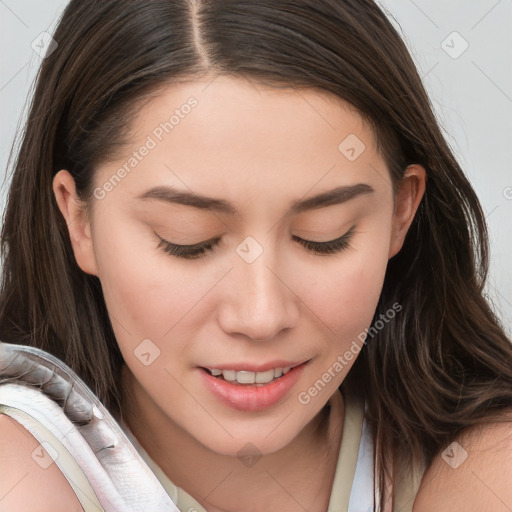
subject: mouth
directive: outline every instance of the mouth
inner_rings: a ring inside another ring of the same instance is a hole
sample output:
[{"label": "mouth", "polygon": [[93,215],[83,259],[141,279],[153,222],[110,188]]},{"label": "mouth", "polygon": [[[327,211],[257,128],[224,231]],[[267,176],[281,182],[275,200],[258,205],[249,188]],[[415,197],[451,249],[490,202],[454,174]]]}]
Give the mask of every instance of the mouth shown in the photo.
[{"label": "mouth", "polygon": [[[246,370],[235,370],[236,366],[225,369],[220,369],[204,367],[196,367],[202,378],[201,380],[205,386],[216,398],[226,405],[239,411],[252,412],[264,410],[277,405],[289,394],[298,381],[303,371],[311,359],[304,362],[287,366],[276,366],[288,362],[280,361],[265,365],[265,371],[249,371],[250,366],[238,364],[238,368],[245,366]],[[256,369],[253,364],[251,369]],[[258,369],[262,369],[261,364]]]},{"label": "mouth", "polygon": [[255,371],[228,369],[213,368],[201,367],[205,372],[219,380],[223,380],[235,385],[246,386],[260,387],[278,380],[296,367],[308,362],[309,360],[304,362],[271,368],[265,371]]}]

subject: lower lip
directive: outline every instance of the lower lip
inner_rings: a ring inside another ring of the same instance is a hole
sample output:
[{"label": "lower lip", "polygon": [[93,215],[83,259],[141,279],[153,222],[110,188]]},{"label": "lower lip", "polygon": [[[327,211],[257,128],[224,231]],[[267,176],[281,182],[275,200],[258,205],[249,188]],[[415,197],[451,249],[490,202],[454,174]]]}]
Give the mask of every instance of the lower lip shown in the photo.
[{"label": "lower lip", "polygon": [[242,411],[258,411],[272,406],[279,402],[295,384],[299,378],[307,361],[293,368],[287,373],[281,377],[267,384],[258,386],[252,385],[241,385],[233,384],[228,381],[214,377],[207,370],[200,368],[200,373],[205,384],[216,397],[232,408]]}]

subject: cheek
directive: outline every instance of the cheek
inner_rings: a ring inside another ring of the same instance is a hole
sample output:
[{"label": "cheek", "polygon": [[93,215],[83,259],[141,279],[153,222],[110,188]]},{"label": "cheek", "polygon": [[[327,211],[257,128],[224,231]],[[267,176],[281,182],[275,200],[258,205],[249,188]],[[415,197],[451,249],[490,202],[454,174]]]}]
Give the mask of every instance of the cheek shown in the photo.
[{"label": "cheek", "polygon": [[180,267],[173,268],[168,258],[158,246],[158,241],[149,230],[141,231],[128,225],[110,230],[100,230],[95,233],[95,248],[99,269],[99,275],[105,300],[116,336],[120,343],[129,338],[131,344],[135,344],[146,338],[160,340],[186,312],[197,299],[199,291],[190,286],[190,280],[187,274],[179,271]]},{"label": "cheek", "polygon": [[[389,227],[382,225],[372,228],[371,232],[365,228],[365,233],[361,232],[358,238],[345,252],[331,258],[320,259],[311,278],[302,281],[300,296],[308,307],[329,327],[332,334],[336,335],[337,339],[344,340],[355,337],[371,323],[382,289],[388,260],[389,240]],[[311,269],[304,269],[303,275],[311,275]]]}]

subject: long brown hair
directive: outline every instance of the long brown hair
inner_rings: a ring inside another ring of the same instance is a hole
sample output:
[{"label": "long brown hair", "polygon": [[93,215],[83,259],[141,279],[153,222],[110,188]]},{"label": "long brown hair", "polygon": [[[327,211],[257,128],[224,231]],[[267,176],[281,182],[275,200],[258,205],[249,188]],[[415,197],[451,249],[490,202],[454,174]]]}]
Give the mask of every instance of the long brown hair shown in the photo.
[{"label": "long brown hair", "polygon": [[427,189],[401,251],[390,260],[374,321],[398,302],[404,309],[365,344],[348,377],[365,391],[379,467],[382,501],[384,497],[383,476],[389,473],[386,452],[401,464],[427,463],[464,428],[501,418],[512,402],[512,347],[501,324],[482,294],[488,270],[488,237],[484,215],[478,199],[440,131],[426,93],[408,50],[384,12],[371,0],[124,0],[71,0],[53,36],[59,46],[42,63],[15,162],[2,231],[3,270],[0,300],[0,340],[7,342],[32,345],[51,352],[73,368],[113,413],[120,409],[120,369],[123,361],[112,329],[98,278],[82,272],[75,260],[66,225],[52,193],[52,178],[62,168],[73,174],[79,197],[91,205],[94,168],[113,154],[122,141],[138,101],[162,85],[215,73],[247,78],[276,87],[313,88],[334,93],[353,105],[373,127],[395,191],[407,165],[418,162],[428,171]]}]

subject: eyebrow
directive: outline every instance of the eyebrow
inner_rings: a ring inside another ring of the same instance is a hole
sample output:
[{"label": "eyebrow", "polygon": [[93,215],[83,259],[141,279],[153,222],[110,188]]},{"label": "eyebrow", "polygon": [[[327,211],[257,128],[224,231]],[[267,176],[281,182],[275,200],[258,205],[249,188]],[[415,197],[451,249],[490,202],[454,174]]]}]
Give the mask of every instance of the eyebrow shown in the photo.
[{"label": "eyebrow", "polygon": [[[140,199],[153,199],[175,204],[190,206],[200,209],[210,210],[225,214],[234,216],[239,214],[236,208],[230,203],[222,199],[198,195],[192,192],[179,190],[171,186],[156,186],[136,197]],[[344,203],[357,197],[375,192],[374,188],[365,183],[360,183],[355,185],[345,186],[341,186],[326,192],[321,193],[312,197],[295,201],[291,203],[288,213],[290,215],[295,215],[307,211]]]}]

